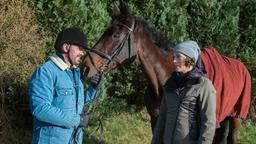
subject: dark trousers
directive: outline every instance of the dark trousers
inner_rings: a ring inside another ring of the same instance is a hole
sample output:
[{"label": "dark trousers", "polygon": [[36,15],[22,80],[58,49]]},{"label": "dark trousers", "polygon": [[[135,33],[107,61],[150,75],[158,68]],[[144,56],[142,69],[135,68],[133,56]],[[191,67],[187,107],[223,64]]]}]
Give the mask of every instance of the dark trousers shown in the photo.
[{"label": "dark trousers", "polygon": [[237,144],[237,136],[238,130],[241,126],[241,123],[239,118],[228,117],[225,119],[220,124],[220,128],[217,128],[215,132],[214,141],[213,139],[213,144]]}]

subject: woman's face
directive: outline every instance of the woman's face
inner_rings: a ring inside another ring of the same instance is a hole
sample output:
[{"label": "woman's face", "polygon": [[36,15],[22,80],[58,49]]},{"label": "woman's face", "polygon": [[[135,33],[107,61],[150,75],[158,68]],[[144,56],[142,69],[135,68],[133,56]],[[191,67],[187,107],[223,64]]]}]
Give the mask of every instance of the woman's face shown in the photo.
[{"label": "woman's face", "polygon": [[186,67],[185,61],[187,57],[187,56],[179,52],[175,52],[174,55],[173,61],[176,73],[177,72],[186,73],[192,70],[193,68],[191,65],[187,66]]}]

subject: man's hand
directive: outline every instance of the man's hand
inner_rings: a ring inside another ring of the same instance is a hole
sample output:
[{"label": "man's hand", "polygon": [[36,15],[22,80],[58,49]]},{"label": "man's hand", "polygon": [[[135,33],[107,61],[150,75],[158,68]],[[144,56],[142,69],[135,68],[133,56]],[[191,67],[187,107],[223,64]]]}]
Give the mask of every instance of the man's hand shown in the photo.
[{"label": "man's hand", "polygon": [[99,72],[97,73],[93,76],[91,78],[88,83],[89,85],[95,89],[98,89],[98,87],[102,78],[102,74],[103,73]]}]

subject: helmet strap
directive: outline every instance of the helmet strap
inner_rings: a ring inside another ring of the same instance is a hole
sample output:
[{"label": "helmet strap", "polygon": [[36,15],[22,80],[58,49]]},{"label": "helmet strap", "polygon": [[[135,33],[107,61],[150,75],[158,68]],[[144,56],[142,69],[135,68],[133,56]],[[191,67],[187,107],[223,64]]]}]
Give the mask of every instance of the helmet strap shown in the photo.
[{"label": "helmet strap", "polygon": [[68,44],[67,46],[69,47],[66,52],[66,50],[63,50],[63,48],[60,50],[55,53],[67,64],[67,65],[71,67],[72,65],[73,67],[73,64],[70,57],[69,52],[70,54],[70,49],[71,45]]},{"label": "helmet strap", "polygon": [[[70,67],[74,65],[71,60],[69,53],[70,53],[70,49],[69,47],[67,54],[66,52],[67,56],[68,59],[70,65],[71,63],[71,66]],[[71,48],[71,45],[70,46]]]}]

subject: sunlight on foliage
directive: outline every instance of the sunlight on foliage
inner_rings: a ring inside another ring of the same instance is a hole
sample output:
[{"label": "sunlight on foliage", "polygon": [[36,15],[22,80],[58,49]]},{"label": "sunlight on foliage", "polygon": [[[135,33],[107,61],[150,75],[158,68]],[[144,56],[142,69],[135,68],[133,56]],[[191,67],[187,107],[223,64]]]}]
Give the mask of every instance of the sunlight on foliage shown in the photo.
[{"label": "sunlight on foliage", "polygon": [[0,112],[0,143],[6,144],[13,143],[20,143],[20,139],[23,139],[23,142],[28,143],[30,140],[31,132],[24,129],[28,117],[23,114],[23,110],[28,109],[27,90],[27,82],[35,68],[37,66],[44,60],[44,49],[45,43],[44,39],[34,18],[33,11],[26,5],[20,0],[1,0],[0,3],[0,56],[0,101],[1,105]]}]

